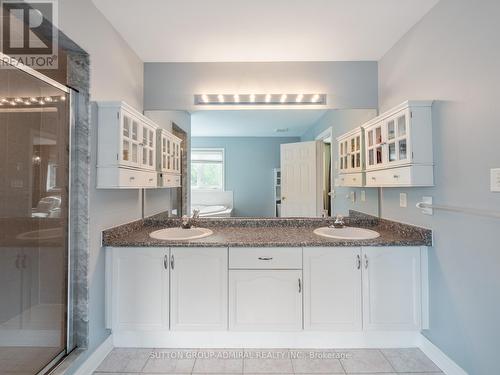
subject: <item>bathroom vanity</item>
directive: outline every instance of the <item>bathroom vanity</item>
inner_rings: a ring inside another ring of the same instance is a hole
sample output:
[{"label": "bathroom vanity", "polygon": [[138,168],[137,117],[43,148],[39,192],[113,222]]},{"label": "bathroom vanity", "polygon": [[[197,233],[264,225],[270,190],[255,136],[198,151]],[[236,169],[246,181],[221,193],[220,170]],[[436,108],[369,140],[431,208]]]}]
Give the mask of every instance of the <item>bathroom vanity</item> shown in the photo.
[{"label": "bathroom vanity", "polygon": [[[107,326],[112,332],[116,346],[206,347],[268,345],[310,347],[339,343],[339,339],[367,343],[375,334],[400,343],[428,326],[427,247],[431,245],[431,231],[374,218],[355,215],[347,220],[349,225],[373,229],[380,233],[380,237],[369,240],[338,240],[321,237],[313,233],[315,229],[332,223],[326,219],[202,219],[197,225],[209,228],[215,233],[211,236],[191,241],[163,241],[149,237],[149,233],[160,228],[179,226],[175,219],[148,219],[105,231],[103,237],[106,250],[107,284],[106,292]],[[266,333],[275,333],[267,342]]]}]

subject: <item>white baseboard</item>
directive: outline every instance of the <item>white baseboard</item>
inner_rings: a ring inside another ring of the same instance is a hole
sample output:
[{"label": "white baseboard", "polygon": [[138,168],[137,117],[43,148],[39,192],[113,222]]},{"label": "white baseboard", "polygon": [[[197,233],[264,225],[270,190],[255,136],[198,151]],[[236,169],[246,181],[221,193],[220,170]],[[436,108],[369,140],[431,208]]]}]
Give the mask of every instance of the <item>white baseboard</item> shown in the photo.
[{"label": "white baseboard", "polygon": [[92,353],[90,355],[80,366],[74,373],[74,375],[92,375],[93,373],[112,350],[114,346],[113,345],[113,339],[112,334]]},{"label": "white baseboard", "polygon": [[446,375],[468,375],[466,371],[464,370],[436,346],[432,343],[424,336],[420,334],[418,345],[417,345],[427,357],[431,359]]},{"label": "white baseboard", "polygon": [[114,347],[175,348],[289,348],[293,349],[306,348],[365,348],[416,347],[419,340],[420,333],[415,331],[401,332],[378,332],[374,331],[368,332],[316,332],[310,331],[288,332],[237,332],[225,331],[203,332],[175,331],[114,331],[113,336],[113,343]]}]

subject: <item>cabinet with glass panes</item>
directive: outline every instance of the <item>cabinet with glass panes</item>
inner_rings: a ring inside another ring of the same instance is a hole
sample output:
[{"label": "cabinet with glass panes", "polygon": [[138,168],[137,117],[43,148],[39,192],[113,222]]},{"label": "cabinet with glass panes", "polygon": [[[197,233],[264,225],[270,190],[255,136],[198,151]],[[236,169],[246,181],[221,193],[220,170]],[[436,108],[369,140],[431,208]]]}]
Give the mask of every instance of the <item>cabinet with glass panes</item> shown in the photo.
[{"label": "cabinet with glass panes", "polygon": [[432,139],[432,101],[407,101],[389,111],[385,112],[362,126],[365,132],[366,186],[433,186],[433,162]]},{"label": "cabinet with glass panes", "polygon": [[156,163],[156,131],[158,127],[155,123],[130,106],[123,102],[98,102],[98,131],[97,164],[97,188],[151,188],[157,186]]},{"label": "cabinet with glass panes", "polygon": [[157,134],[157,140],[159,145],[157,153],[158,157],[159,184],[163,187],[181,187],[181,157],[182,151],[181,144],[182,140],[164,129],[158,129]]},{"label": "cabinet with glass panes", "polygon": [[364,151],[363,132],[361,127],[359,127],[337,138],[338,146],[338,166],[339,176],[337,182],[337,186],[363,186],[364,182],[364,176],[362,171],[364,166]]}]

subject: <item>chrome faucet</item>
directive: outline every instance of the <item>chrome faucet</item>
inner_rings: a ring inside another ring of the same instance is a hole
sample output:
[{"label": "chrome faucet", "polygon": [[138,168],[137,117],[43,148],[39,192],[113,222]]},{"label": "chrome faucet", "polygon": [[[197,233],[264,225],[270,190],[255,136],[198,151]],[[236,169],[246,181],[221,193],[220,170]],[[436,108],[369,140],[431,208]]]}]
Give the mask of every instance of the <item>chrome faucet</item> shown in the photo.
[{"label": "chrome faucet", "polygon": [[344,219],[342,215],[338,214],[337,214],[335,218],[335,219],[334,223],[329,227],[332,228],[343,228],[345,227],[345,223],[343,219]]},{"label": "chrome faucet", "polygon": [[183,215],[182,218],[182,222],[181,227],[184,229],[190,229],[195,223],[198,218],[199,218],[200,210],[196,209],[194,209],[191,217],[186,216],[188,215]]}]

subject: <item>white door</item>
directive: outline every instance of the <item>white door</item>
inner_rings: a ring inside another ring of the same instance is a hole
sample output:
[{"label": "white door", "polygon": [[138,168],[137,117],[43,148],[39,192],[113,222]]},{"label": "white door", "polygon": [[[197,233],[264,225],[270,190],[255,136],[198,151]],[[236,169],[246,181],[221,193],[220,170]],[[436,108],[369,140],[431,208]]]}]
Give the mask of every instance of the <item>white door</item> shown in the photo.
[{"label": "white door", "polygon": [[293,331],[302,329],[302,272],[298,270],[230,270],[229,275],[229,311],[229,329],[236,331]]},{"label": "white door", "polygon": [[415,247],[362,247],[363,263],[363,325],[365,330],[419,330],[421,326],[421,286],[420,247]]},{"label": "white door", "polygon": [[227,288],[228,248],[171,248],[171,330],[227,330]]},{"label": "white door", "polygon": [[111,291],[113,300],[112,325],[113,329],[122,330],[169,330],[169,290],[168,249],[160,248],[125,248],[113,249],[113,274]]},{"label": "white door", "polygon": [[335,248],[320,248],[304,248],[304,329],[311,330],[357,331],[362,329],[361,261],[361,249],[353,247]]},{"label": "white door", "polygon": [[281,144],[281,173],[282,177],[281,198],[281,215],[284,217],[316,217],[321,216],[322,208],[322,176],[320,163],[322,162],[322,149],[323,145],[322,141],[313,141],[309,142]]}]

